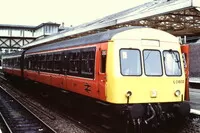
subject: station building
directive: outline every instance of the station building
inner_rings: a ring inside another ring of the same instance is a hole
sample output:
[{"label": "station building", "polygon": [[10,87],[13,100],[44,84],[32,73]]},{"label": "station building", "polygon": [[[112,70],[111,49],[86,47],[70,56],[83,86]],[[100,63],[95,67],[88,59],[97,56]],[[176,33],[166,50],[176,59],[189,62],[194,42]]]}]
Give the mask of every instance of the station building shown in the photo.
[{"label": "station building", "polygon": [[44,37],[55,34],[64,29],[63,24],[60,28],[60,24],[49,22],[47,23],[43,23],[37,26],[16,25],[0,24],[0,55],[4,53],[9,53],[13,51],[16,51],[21,50],[21,47],[30,43],[38,39],[44,38]]}]

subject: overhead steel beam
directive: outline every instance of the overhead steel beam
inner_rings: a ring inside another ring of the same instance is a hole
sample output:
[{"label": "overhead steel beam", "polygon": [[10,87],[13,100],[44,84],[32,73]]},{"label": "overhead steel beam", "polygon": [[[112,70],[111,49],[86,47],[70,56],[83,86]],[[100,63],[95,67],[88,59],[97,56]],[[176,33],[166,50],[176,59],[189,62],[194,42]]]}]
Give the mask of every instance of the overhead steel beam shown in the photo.
[{"label": "overhead steel beam", "polygon": [[33,47],[36,45],[40,45],[60,40],[73,38],[107,30],[110,29],[114,29],[122,27],[131,26],[146,26],[156,28],[167,31],[175,35],[182,35],[180,36],[191,34],[195,34],[200,33],[200,0],[154,0],[156,1],[149,2],[144,4],[112,15],[107,16],[101,19],[95,20],[91,22],[80,25],[69,30],[63,31],[59,33],[33,42],[29,44],[22,47],[22,48],[26,48]]}]

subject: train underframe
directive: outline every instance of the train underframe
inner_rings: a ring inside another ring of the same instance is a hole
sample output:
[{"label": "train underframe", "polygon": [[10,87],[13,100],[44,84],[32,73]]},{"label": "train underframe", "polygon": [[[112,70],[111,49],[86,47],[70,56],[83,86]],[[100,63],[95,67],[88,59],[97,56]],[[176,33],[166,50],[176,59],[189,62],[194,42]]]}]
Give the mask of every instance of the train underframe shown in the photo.
[{"label": "train underframe", "polygon": [[[86,113],[92,113],[96,112],[97,117],[102,116],[106,117],[107,118],[101,122],[103,123],[107,123],[111,125],[111,126],[114,125],[109,123],[120,121],[115,125],[124,125],[124,127],[129,129],[130,127],[134,129],[140,127],[145,124],[148,125],[154,125],[155,127],[159,125],[161,121],[165,121],[166,120],[177,116],[179,118],[188,116],[190,112],[190,104],[186,101],[176,102],[156,103],[152,103],[132,104],[127,102],[126,104],[114,104],[101,101],[78,94],[64,90],[60,89],[52,87],[52,95],[55,95],[54,91],[57,90],[58,92],[61,90],[62,97],[63,96],[65,96],[61,99],[65,104],[69,104],[70,108],[80,108],[84,109]],[[7,78],[14,78],[14,81],[15,80],[20,78],[11,77],[6,75]],[[46,91],[47,93],[51,92],[48,87]],[[51,86],[46,85],[46,86],[50,87]],[[128,130],[127,133],[129,132]]]},{"label": "train underframe", "polygon": [[161,120],[166,120],[167,118],[176,116],[180,117],[184,117],[189,115],[190,111],[190,104],[187,102],[177,102],[173,103],[153,103],[139,104],[135,104],[121,105],[121,107],[115,107],[117,108],[117,112],[121,112],[121,115],[126,116],[134,125],[134,123],[138,123],[138,124],[142,122],[146,123],[146,124],[155,122],[155,121],[159,122]]}]

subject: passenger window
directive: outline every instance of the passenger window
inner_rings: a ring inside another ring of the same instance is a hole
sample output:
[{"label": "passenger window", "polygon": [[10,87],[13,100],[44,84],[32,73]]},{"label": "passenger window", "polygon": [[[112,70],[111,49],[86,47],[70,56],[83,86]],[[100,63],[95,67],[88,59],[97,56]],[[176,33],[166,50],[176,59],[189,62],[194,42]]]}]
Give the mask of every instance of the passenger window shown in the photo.
[{"label": "passenger window", "polygon": [[46,58],[47,67],[47,71],[52,71],[53,63],[53,55],[52,54],[48,54]]},{"label": "passenger window", "polygon": [[32,59],[33,63],[33,70],[37,70],[38,68],[38,55],[33,55],[33,61]]},{"label": "passenger window", "polygon": [[54,70],[56,73],[60,73],[61,67],[61,53],[60,52],[58,53],[54,53]]},{"label": "passenger window", "polygon": [[101,51],[101,73],[105,73],[106,71],[106,58],[107,52],[108,51],[105,50]]},{"label": "passenger window", "polygon": [[24,69],[27,69],[27,65],[28,67],[27,63],[28,59],[27,61],[27,57],[25,57],[24,60]]},{"label": "passenger window", "polygon": [[32,68],[32,61],[31,63],[32,58],[33,57],[29,56],[27,58],[27,68],[31,70]]},{"label": "passenger window", "polygon": [[68,73],[68,64],[69,66],[68,59],[68,52],[66,51],[64,51],[63,56],[63,65],[62,63],[63,67],[63,73],[66,74]]},{"label": "passenger window", "polygon": [[69,56],[69,75],[72,75],[77,76],[79,74],[80,70],[80,50],[73,50],[75,51],[70,51]]},{"label": "passenger window", "polygon": [[86,48],[82,50],[81,55],[81,76],[84,77],[90,78],[94,78],[94,74],[95,58],[95,50],[97,50],[93,47],[94,48]]},{"label": "passenger window", "polygon": [[46,56],[47,55],[43,54],[41,55],[40,56],[40,70],[45,71],[46,69]]}]

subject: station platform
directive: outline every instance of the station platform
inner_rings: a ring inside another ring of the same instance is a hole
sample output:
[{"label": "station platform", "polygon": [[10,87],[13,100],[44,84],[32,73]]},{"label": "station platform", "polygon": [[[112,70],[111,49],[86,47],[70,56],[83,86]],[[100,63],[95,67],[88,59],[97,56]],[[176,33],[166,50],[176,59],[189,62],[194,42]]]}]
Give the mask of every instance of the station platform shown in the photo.
[{"label": "station platform", "polygon": [[190,83],[200,83],[200,77],[190,77],[189,80]]},{"label": "station platform", "polygon": [[200,115],[200,89],[198,89],[190,88],[190,102],[189,102],[191,106],[191,111],[190,112],[194,114]]}]

